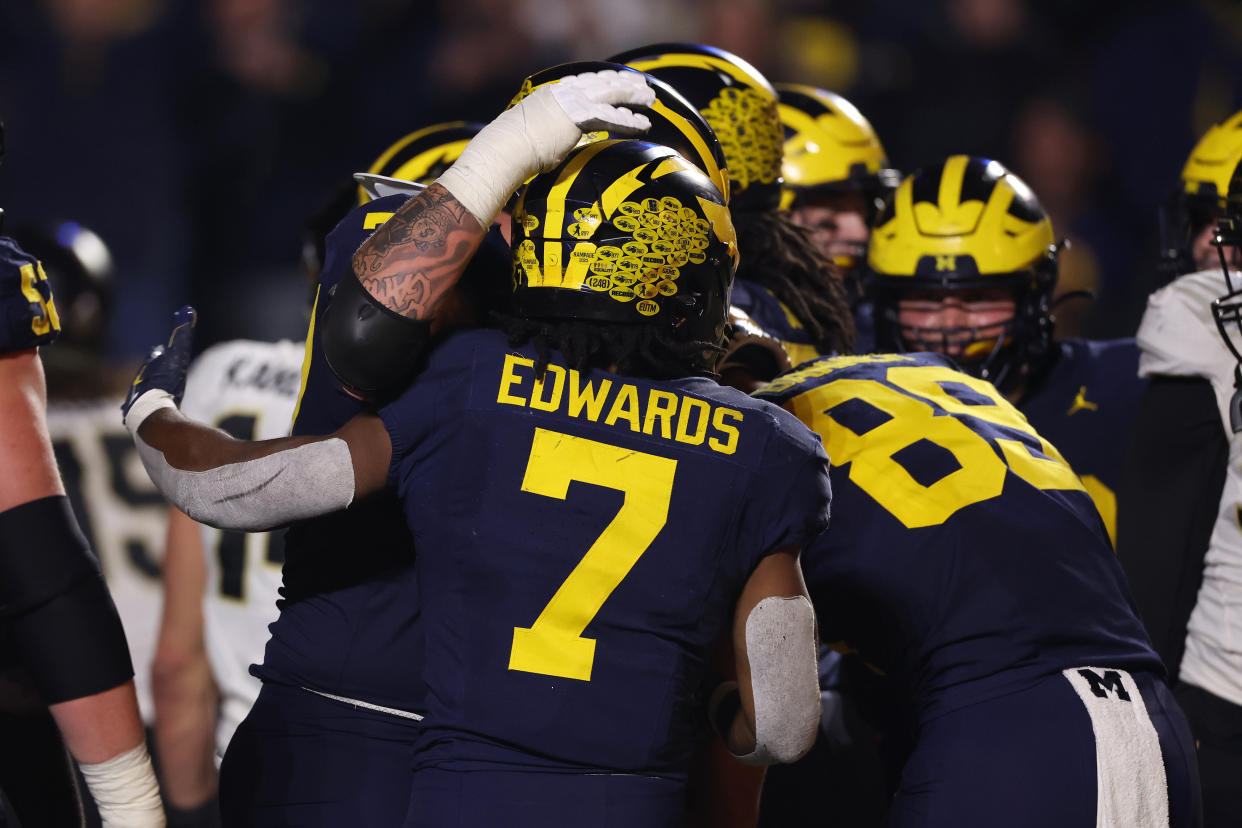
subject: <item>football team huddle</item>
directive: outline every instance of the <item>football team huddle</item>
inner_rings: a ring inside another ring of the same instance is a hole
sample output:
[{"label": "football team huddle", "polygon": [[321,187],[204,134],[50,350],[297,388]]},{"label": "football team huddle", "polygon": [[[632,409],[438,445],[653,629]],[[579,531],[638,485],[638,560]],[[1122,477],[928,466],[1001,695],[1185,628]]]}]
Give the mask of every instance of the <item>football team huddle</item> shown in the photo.
[{"label": "football team huddle", "polygon": [[71,753],[103,825],[356,826],[1217,826],[1242,818],[1242,652],[1237,651],[1242,585],[1242,307],[1242,113],[1212,128],[1195,147],[1164,217],[1167,284],[1152,296],[1135,340],[1053,339],[1060,242],[1036,193],[999,161],[957,154],[902,177],[858,108],[826,89],[770,82],[738,56],[701,44],[658,44],[533,74],[492,122],[431,124],[398,140],[358,176],[347,201],[316,217],[308,262],[314,284],[305,343],[223,342],[192,359],[195,310],[184,306],[134,379],[120,408],[137,457],[168,508],[162,615],[152,670],[155,775],[122,622],[66,492],[48,434],[38,349],[62,327],[43,265],[7,238],[0,249],[3,474],[0,478],[0,708],[51,709],[49,773],[0,770],[0,785],[21,825],[80,824]]}]

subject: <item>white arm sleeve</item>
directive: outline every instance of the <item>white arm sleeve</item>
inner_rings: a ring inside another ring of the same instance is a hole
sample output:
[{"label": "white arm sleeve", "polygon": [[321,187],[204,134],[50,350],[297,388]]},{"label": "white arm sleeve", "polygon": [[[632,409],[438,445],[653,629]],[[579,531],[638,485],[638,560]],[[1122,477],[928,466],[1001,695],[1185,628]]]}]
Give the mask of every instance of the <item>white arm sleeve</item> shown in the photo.
[{"label": "white arm sleeve", "polygon": [[355,492],[352,459],[348,445],[338,437],[310,443],[260,458],[198,472],[183,471],[168,464],[163,453],[145,443],[134,428],[133,435],[139,454],[151,479],[170,502],[196,521],[222,529],[246,531],[266,531],[292,522],[343,509],[352,502]]},{"label": "white arm sleeve", "polygon": [[755,712],[756,747],[751,753],[737,758],[746,764],[761,765],[793,762],[805,755],[813,745],[819,725],[821,700],[818,678],[814,611],[808,599],[802,596],[764,598],[752,610],[746,619],[745,634]]}]

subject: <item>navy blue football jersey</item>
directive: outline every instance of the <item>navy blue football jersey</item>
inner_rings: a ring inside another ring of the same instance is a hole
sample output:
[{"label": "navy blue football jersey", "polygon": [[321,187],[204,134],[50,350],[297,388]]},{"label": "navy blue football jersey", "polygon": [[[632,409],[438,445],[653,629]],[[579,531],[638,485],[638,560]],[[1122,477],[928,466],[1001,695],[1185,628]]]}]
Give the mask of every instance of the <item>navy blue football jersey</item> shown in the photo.
[{"label": "navy blue football jersey", "polygon": [[834,498],[834,525],[803,553],[802,565],[819,618],[821,639],[853,650],[898,681],[923,720],[958,707],[1011,692],[1062,669],[1087,664],[1162,672],[1137,618],[1124,576],[1111,550],[1102,521],[1077,476],[1056,450],[989,383],[958,372],[939,354],[824,357],[777,379],[755,394],[787,408],[821,435],[830,458]]},{"label": "navy blue football jersey", "polygon": [[1138,376],[1139,351],[1133,339],[1102,341],[1072,339],[1058,343],[1059,353],[1053,366],[1027,393],[1018,406],[1038,432],[1055,444],[1082,480],[1105,521],[1111,539],[1116,539],[1116,491],[1120,482],[1123,458],[1127,449],[1139,403],[1148,382]]},{"label": "navy blue football jersey", "polygon": [[771,292],[759,285],[742,279],[735,279],[730,303],[744,312],[767,334],[780,341],[794,366],[821,355],[799,320]]},{"label": "navy blue football jersey", "polygon": [[[250,671],[263,680],[311,688],[402,710],[422,694],[420,641],[411,633],[417,616],[413,542],[394,494],[390,493],[363,501],[344,511],[295,524],[287,530],[279,616],[273,624],[263,663]],[[303,379],[292,434],[329,434],[367,408],[363,402],[345,392],[327,365],[315,336],[334,285],[349,270],[352,255],[373,230],[389,218],[407,196],[393,195],[356,208],[328,235],[325,262],[318,287],[303,366]]]},{"label": "navy blue football jersey", "polygon": [[12,353],[51,343],[60,332],[60,324],[50,285],[41,263],[34,257],[22,250],[12,239],[0,235],[0,354]]},{"label": "navy blue football jersey", "polygon": [[745,582],[762,557],[787,544],[803,544],[825,528],[829,501],[827,462],[817,438],[787,412],[701,377],[662,382],[566,368],[555,353],[542,383],[535,380],[533,347],[512,349],[499,331],[477,330],[451,336],[431,354],[426,368],[403,396],[380,412],[394,447],[389,482],[399,492],[417,544],[427,691],[422,742],[415,766],[454,770],[515,769],[656,774],[679,779],[691,749],[694,695]]}]

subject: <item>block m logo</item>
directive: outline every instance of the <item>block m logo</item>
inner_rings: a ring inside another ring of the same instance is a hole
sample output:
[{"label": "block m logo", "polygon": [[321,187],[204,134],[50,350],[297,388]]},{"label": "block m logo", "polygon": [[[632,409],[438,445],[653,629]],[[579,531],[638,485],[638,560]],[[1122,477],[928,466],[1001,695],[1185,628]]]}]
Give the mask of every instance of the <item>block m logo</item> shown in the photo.
[{"label": "block m logo", "polygon": [[1102,677],[1091,669],[1077,669],[1078,674],[1088,681],[1092,694],[1099,698],[1108,698],[1110,693],[1120,700],[1130,702],[1131,698],[1124,686],[1120,674],[1114,670],[1105,670]]},{"label": "block m logo", "polygon": [[936,271],[952,271],[956,270],[956,255],[936,255]]}]

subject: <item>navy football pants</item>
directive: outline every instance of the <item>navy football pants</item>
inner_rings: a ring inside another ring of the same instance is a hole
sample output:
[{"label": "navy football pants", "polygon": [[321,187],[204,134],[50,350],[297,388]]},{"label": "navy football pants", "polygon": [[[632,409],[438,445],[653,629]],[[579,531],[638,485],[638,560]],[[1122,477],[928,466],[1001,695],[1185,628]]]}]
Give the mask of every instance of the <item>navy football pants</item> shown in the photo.
[{"label": "navy football pants", "polygon": [[403,828],[479,828],[483,826],[503,826],[507,828],[548,828],[552,826],[589,826],[593,828],[681,828],[685,823],[685,787],[683,782],[649,777],[601,774],[596,775],[525,772],[453,772],[422,768],[414,773],[409,812]]},{"label": "navy football pants", "polygon": [[410,765],[413,743],[419,731],[417,722],[331,700],[297,688],[266,682],[252,710],[236,731],[221,766],[220,796],[223,824],[230,828],[250,826],[389,828],[401,825],[409,803],[411,776]]},{"label": "navy football pants", "polygon": [[[891,825],[904,828],[966,828],[1003,825],[1007,828],[1096,828],[1096,747],[1091,718],[1069,682],[1058,673],[1027,689],[950,712],[921,725],[913,753],[903,769],[901,785],[891,810]],[[1167,686],[1153,675],[1136,673],[1132,675],[1143,696],[1152,725],[1158,735],[1168,783],[1169,825],[1173,828],[1196,828],[1202,824],[1198,774],[1193,743],[1186,720]]]}]

